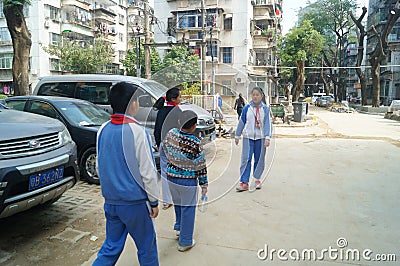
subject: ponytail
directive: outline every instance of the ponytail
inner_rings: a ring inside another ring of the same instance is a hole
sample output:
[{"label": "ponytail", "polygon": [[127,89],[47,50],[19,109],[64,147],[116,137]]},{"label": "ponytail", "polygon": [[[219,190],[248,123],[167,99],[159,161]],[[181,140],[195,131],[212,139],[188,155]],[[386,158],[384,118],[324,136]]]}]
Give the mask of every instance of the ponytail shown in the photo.
[{"label": "ponytail", "polygon": [[153,106],[154,111],[155,110],[159,110],[164,107],[165,101],[169,102],[170,101],[173,99],[178,97],[180,93],[180,89],[176,87],[173,87],[166,92],[166,96],[163,96],[158,99],[157,100]]}]

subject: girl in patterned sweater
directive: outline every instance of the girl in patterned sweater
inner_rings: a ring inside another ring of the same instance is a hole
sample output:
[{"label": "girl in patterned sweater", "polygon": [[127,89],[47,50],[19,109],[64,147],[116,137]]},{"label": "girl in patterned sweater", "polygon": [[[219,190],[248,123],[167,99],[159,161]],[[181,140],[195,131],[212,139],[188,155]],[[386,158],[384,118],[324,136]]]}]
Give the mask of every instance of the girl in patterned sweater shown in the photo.
[{"label": "girl in patterned sweater", "polygon": [[179,121],[180,125],[184,125],[180,129],[174,128],[169,131],[164,141],[162,146],[167,157],[168,161],[166,174],[168,179],[174,207],[176,219],[174,228],[179,236],[178,247],[178,251],[185,251],[196,245],[193,236],[197,198],[197,186],[200,185],[202,190],[202,194],[206,194],[208,185],[206,162],[205,153],[199,139],[193,135],[197,125],[197,116],[195,112],[187,110],[182,112]]}]

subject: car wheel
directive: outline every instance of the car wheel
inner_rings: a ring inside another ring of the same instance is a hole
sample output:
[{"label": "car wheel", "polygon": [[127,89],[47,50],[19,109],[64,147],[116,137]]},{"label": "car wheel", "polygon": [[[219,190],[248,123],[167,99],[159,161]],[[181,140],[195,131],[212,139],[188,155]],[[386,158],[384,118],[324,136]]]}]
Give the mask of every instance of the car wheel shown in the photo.
[{"label": "car wheel", "polygon": [[100,182],[96,169],[96,149],[93,147],[88,149],[83,153],[80,164],[80,169],[82,178],[86,180],[88,183],[95,184],[100,184]]}]

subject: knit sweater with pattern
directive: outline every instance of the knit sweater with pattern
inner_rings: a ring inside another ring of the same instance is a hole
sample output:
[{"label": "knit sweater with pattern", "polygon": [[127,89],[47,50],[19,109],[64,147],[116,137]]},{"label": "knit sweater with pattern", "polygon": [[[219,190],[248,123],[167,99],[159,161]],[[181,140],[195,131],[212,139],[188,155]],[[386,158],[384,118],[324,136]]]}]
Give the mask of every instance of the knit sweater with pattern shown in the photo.
[{"label": "knit sweater with pattern", "polygon": [[203,187],[208,185],[205,151],[204,151],[200,140],[194,135],[175,128],[169,131],[163,142],[163,148],[168,160],[166,173],[168,177],[177,178],[197,178],[199,181],[199,185],[203,186]]}]

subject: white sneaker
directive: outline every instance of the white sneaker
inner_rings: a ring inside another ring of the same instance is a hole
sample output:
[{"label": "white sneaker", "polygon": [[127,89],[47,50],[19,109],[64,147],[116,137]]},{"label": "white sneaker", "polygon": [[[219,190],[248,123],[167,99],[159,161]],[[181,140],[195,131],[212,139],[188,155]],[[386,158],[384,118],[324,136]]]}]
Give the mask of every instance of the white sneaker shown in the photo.
[{"label": "white sneaker", "polygon": [[192,243],[192,245],[188,246],[186,246],[178,245],[177,250],[181,252],[184,252],[190,249],[195,246],[196,242],[193,238]]}]

